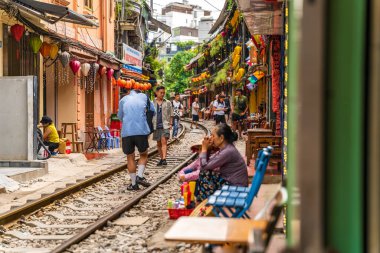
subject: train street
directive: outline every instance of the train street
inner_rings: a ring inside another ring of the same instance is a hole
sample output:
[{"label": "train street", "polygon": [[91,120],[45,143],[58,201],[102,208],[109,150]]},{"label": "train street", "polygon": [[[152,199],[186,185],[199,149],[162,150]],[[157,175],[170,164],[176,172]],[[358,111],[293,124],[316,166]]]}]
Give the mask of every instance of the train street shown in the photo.
[{"label": "train street", "polygon": [[0,253],[104,253],[300,253],[380,253],[380,171],[380,26],[380,1],[326,0],[81,0],[0,0]]}]

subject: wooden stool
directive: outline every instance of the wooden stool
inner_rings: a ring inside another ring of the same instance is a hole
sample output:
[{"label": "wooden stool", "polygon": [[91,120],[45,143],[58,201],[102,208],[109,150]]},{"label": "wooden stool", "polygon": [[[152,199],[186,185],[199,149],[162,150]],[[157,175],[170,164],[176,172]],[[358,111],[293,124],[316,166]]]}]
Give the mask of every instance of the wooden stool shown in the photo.
[{"label": "wooden stool", "polygon": [[[83,144],[83,142],[79,141],[78,142],[77,123],[62,123],[61,131],[62,133],[62,138],[66,138],[70,140],[72,144],[73,150],[73,152],[78,153],[79,151],[82,152],[84,151]],[[67,135],[71,135],[71,138],[68,138]],[[69,133],[68,131],[69,129]]]},{"label": "wooden stool", "polygon": [[72,142],[73,147],[74,151],[74,152],[79,153],[83,153],[84,151],[84,142],[80,141],[74,141],[76,142]]}]

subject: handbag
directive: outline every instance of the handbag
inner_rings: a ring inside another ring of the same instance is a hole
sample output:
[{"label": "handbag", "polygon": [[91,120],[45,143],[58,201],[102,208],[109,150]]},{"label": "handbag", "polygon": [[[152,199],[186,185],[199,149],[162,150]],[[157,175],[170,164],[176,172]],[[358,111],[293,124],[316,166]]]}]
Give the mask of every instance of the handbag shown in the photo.
[{"label": "handbag", "polygon": [[154,112],[150,110],[150,101],[148,95],[147,97],[146,114],[146,118],[148,126],[149,126],[150,131],[149,135],[150,134],[154,131],[153,122]]}]

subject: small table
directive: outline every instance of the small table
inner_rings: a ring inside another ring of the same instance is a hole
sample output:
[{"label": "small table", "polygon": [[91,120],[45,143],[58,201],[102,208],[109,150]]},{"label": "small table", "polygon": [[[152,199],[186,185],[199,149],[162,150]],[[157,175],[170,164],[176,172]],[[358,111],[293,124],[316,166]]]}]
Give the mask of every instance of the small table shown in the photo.
[{"label": "small table", "polygon": [[255,229],[264,231],[267,225],[267,221],[261,220],[256,221],[252,220],[241,219],[208,217],[180,217],[165,235],[165,240],[172,241],[178,241],[190,243],[200,243],[223,244],[227,243],[247,245],[250,231]]},{"label": "small table", "polygon": [[89,144],[86,150],[86,152],[87,154],[90,149],[94,150],[94,149],[99,153],[98,147],[97,143],[98,144],[99,137],[97,132],[93,131],[85,131],[84,133],[88,135],[90,140]]}]

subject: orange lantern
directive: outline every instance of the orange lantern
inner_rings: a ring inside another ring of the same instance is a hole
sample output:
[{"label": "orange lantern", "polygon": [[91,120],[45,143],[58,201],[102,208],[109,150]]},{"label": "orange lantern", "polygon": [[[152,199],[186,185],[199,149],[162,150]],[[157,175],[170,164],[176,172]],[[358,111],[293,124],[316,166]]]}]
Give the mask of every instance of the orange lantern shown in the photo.
[{"label": "orange lantern", "polygon": [[44,58],[48,58],[50,54],[51,47],[50,44],[46,43],[48,42],[43,42],[42,45],[39,50],[41,54],[43,57]]},{"label": "orange lantern", "polygon": [[148,84],[148,90],[150,90],[152,86],[151,85],[150,83],[146,83]]},{"label": "orange lantern", "polygon": [[134,87],[134,86],[136,83],[134,79],[131,79],[131,83],[133,87]]},{"label": "orange lantern", "polygon": [[129,80],[127,81],[126,82],[126,87],[127,89],[131,89],[132,85],[131,81]]}]

